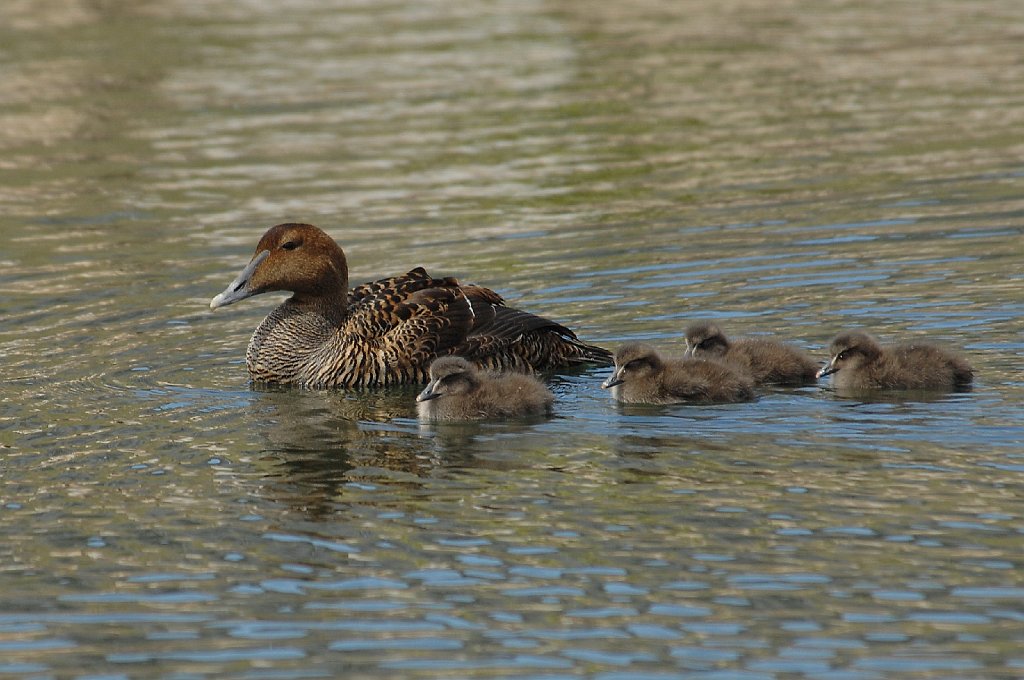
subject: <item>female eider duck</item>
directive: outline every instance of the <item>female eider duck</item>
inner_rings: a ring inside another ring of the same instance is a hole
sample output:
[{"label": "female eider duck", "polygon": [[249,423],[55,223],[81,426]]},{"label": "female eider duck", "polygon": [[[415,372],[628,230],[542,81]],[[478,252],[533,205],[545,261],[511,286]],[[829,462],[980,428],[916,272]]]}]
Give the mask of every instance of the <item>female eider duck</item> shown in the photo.
[{"label": "female eider duck", "polygon": [[969,388],[973,379],[973,370],[966,360],[944,349],[925,343],[903,343],[882,347],[871,334],[860,331],[849,331],[837,335],[830,346],[830,362],[818,372],[818,377],[832,376],[833,385],[838,389],[849,390],[891,389],[896,390],[953,390]]},{"label": "female eider duck", "polygon": [[550,414],[554,396],[538,379],[529,375],[513,373],[498,374],[479,371],[475,366],[461,357],[450,356],[436,359],[429,368],[430,382],[417,397],[419,418],[426,421],[459,421],[526,416],[536,416]]},{"label": "female eider duck", "polygon": [[430,363],[436,358],[455,353],[484,368],[525,372],[560,368],[583,363],[610,364],[611,354],[606,349],[582,343],[570,329],[550,320],[505,306],[499,294],[480,286],[460,284],[455,278],[433,278],[421,267],[401,275],[348,288],[348,270],[344,252],[330,236],[314,225],[289,223],[274,226],[263,235],[250,262],[224,291],[210,301],[212,310],[270,291],[287,291],[294,294],[271,312],[256,329],[247,348],[246,361],[252,379],[261,382],[318,388],[375,386],[426,382]]},{"label": "female eider duck", "polygon": [[749,401],[755,396],[751,379],[725,363],[690,358],[679,360],[665,359],[651,346],[640,343],[630,343],[619,348],[615,355],[615,370],[601,386],[606,389],[611,388],[613,397],[623,403],[666,404],[681,403],[723,403]]},{"label": "female eider duck", "polygon": [[818,365],[809,355],[796,347],[766,338],[746,338],[730,341],[715,323],[698,323],[689,326],[685,331],[687,348],[685,357],[716,359],[727,362],[751,376],[755,384],[800,385],[816,383]]}]

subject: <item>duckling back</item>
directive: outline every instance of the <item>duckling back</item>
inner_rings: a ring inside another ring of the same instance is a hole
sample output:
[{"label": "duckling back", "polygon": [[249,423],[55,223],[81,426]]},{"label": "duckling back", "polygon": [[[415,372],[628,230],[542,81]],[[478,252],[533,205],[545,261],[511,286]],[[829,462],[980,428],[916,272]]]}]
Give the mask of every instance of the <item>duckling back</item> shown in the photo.
[{"label": "duckling back", "polygon": [[667,362],[663,382],[664,403],[682,402],[707,403],[730,403],[750,401],[755,398],[754,383],[751,377],[735,367],[721,361],[698,359],[686,359]]},{"label": "duckling back", "polygon": [[921,343],[900,343],[883,351],[881,369],[872,375],[869,365],[865,373],[867,378],[873,382],[877,382],[882,388],[894,389],[955,390],[969,387],[973,380],[973,369],[965,359],[943,348]]},{"label": "duckling back", "polygon": [[816,382],[817,364],[808,354],[793,346],[774,340],[758,338],[744,338],[733,342],[725,359],[736,363],[746,370],[756,384],[795,385],[812,384]]}]

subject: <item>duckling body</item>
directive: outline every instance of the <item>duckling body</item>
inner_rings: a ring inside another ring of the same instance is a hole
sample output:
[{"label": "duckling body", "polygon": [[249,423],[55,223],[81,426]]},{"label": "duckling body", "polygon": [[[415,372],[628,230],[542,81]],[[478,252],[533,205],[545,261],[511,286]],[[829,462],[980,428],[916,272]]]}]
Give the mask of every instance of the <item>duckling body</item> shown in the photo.
[{"label": "duckling body", "polygon": [[548,319],[508,307],[500,295],[484,287],[461,284],[455,277],[435,278],[419,267],[405,274],[348,288],[348,269],[344,252],[330,236],[312,224],[288,224],[274,226],[263,235],[250,262],[228,287],[210,302],[212,308],[228,305],[251,296],[273,291],[289,291],[294,294],[270,313],[256,329],[248,345],[246,356],[250,377],[261,382],[318,388],[374,386],[426,382],[432,360],[455,353],[484,368],[528,372],[561,368],[584,363],[610,364],[610,351],[581,342],[571,330]]},{"label": "duckling body", "polygon": [[615,369],[611,376],[602,384],[602,388],[611,388],[613,397],[623,403],[667,404],[680,403],[723,403],[749,401],[755,398],[752,380],[725,363],[708,360],[688,358],[680,360],[665,359],[651,346],[640,343],[630,343],[619,348],[615,355]]},{"label": "duckling body", "polygon": [[833,386],[843,390],[871,390],[882,389],[905,390],[955,390],[969,387],[973,379],[973,369],[966,360],[946,350],[927,343],[905,343],[883,346],[870,334],[858,331],[840,333],[830,344],[830,362],[817,373],[819,377],[832,376]]},{"label": "duckling body", "polygon": [[432,421],[459,421],[544,415],[550,414],[554,398],[552,393],[538,380],[532,376],[514,373],[496,374],[483,372],[461,357],[450,356],[436,359],[429,368],[430,381],[426,387],[417,397],[418,414],[421,420]]},{"label": "duckling body", "polygon": [[730,341],[715,323],[701,323],[689,326],[686,330],[687,351],[686,356],[723,361],[750,375],[755,384],[800,385],[816,383],[818,366],[810,356],[798,348],[773,340],[762,338],[747,338]]}]

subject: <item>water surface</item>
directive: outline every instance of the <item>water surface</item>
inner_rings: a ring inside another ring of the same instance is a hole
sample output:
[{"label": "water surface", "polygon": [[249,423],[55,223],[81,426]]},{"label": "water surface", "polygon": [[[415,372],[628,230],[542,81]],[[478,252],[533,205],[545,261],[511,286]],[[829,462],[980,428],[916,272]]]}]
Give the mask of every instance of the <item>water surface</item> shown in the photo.
[{"label": "water surface", "polygon": [[[16,677],[304,678],[308,677],[761,678],[1015,677],[1024,671],[1024,579],[1020,578],[1024,457],[1021,157],[1024,9],[1009,0],[917,4],[774,2],[460,2],[90,3],[60,0],[0,7],[0,353],[5,367],[0,412],[0,674]],[[886,339],[927,337],[965,352],[979,374],[971,393],[855,400],[822,388],[764,390],[756,403],[709,407],[617,407],[599,387],[604,368],[551,378],[558,411],[550,421],[421,427],[415,420],[414,387],[357,393],[252,389],[243,359],[249,333],[281,297],[264,296],[212,313],[207,303],[243,267],[264,228],[288,220],[317,222],[345,246],[355,282],[420,266],[494,287],[515,305],[564,322],[596,344],[641,340],[681,353],[681,330],[692,319],[715,319],[733,335],[773,334],[820,356],[836,331],[863,325]]]}]

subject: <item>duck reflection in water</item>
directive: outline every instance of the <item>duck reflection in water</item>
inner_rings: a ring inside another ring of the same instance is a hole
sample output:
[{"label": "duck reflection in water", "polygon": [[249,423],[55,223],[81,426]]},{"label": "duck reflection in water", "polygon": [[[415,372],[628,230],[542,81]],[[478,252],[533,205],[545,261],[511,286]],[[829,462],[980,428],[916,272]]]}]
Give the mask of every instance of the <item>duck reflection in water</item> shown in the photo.
[{"label": "duck reflection in water", "polygon": [[914,342],[883,346],[871,335],[862,331],[847,331],[836,336],[830,346],[830,360],[818,373],[818,378],[830,376],[834,386],[841,390],[931,390],[952,391],[970,388],[973,378],[973,369],[966,360],[945,349],[926,343]]},{"label": "duck reflection in water", "polygon": [[622,403],[669,404],[678,403],[724,403],[749,401],[755,398],[752,379],[724,363],[710,360],[687,358],[681,359],[665,359],[651,346],[640,343],[631,343],[623,346],[616,352],[614,373],[602,384],[602,388],[611,389],[613,398]]},{"label": "duck reflection in water", "polygon": [[252,458],[251,467],[255,475],[237,477],[238,482],[255,488],[249,493],[291,507],[316,522],[332,517],[356,494],[364,504],[366,499],[353,483],[416,485],[418,478],[427,478],[436,468],[437,461],[423,453],[421,444],[401,421],[412,416],[411,403],[417,391],[411,386],[351,392],[297,390],[257,385],[258,399],[253,402],[251,416],[258,454]]}]

